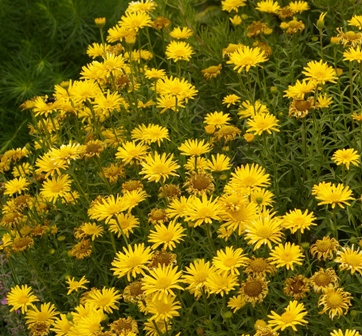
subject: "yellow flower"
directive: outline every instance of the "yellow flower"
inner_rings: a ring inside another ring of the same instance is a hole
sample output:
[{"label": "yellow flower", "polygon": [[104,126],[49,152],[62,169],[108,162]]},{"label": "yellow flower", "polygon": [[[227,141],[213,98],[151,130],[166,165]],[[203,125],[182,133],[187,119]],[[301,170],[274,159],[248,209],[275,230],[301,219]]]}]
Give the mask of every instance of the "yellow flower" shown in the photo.
[{"label": "yellow flower", "polygon": [[136,13],[143,12],[147,13],[152,11],[153,10],[157,7],[157,3],[156,3],[152,0],[142,0],[140,1],[133,1],[130,3],[129,4],[126,10],[126,13]]},{"label": "yellow flower", "polygon": [[127,29],[133,31],[137,32],[138,30],[148,26],[151,26],[151,18],[147,13],[141,12],[134,12],[136,13],[131,12],[127,12],[125,16],[122,16],[120,23],[119,23],[122,27]]},{"label": "yellow flower", "polygon": [[337,251],[337,256],[334,260],[335,262],[340,264],[339,267],[340,270],[348,270],[353,274],[357,271],[361,276],[362,274],[362,252],[358,247],[355,251],[354,249],[354,245],[351,246],[353,247],[343,247],[341,251]]},{"label": "yellow flower", "polygon": [[294,270],[294,264],[302,265],[302,261],[304,257],[301,248],[293,243],[288,242],[284,244],[280,244],[272,249],[269,257],[270,263],[274,265],[278,268],[285,266],[287,270]]},{"label": "yellow flower", "polygon": [[201,71],[203,75],[203,77],[207,80],[211,80],[209,79],[216,78],[221,73],[222,65],[220,64],[216,66],[211,66],[202,70]]},{"label": "yellow flower", "polygon": [[220,294],[222,297],[227,294],[238,286],[238,281],[237,276],[236,274],[220,273],[214,270],[210,270],[210,271],[206,280],[205,285],[207,291],[211,294]]},{"label": "yellow flower", "polygon": [[243,295],[236,295],[238,296],[234,296],[229,299],[228,304],[227,306],[234,311],[232,312],[235,313],[243,307],[244,307],[247,302],[245,300]]},{"label": "yellow flower", "polygon": [[84,285],[90,282],[84,276],[78,281],[76,281],[74,277],[72,278],[69,277],[66,281],[68,285],[68,290],[67,295],[69,295],[74,291],[78,292],[77,291],[82,288],[82,289],[86,289],[88,288]]},{"label": "yellow flower", "polygon": [[122,296],[119,293],[119,291],[112,287],[113,288],[105,288],[105,287],[101,290],[97,289],[91,292],[87,298],[86,302],[92,304],[97,308],[101,309],[105,312],[110,314],[116,309],[118,310],[117,304],[119,304],[119,300]]},{"label": "yellow flower", "polygon": [[362,51],[361,46],[357,45],[356,48],[351,47],[343,53],[344,58],[342,59],[345,61],[356,61],[361,64],[362,60]]},{"label": "yellow flower", "polygon": [[59,197],[63,197],[72,190],[70,186],[72,181],[69,179],[69,175],[65,174],[45,181],[43,183],[40,193],[44,198],[47,201],[55,203],[56,201]]},{"label": "yellow flower", "polygon": [[156,92],[162,96],[167,95],[171,95],[177,98],[178,104],[185,102],[187,103],[189,99],[194,99],[194,97],[198,92],[195,87],[183,78],[182,79],[171,77],[164,77],[157,80],[156,85]]},{"label": "yellow flower", "polygon": [[226,64],[233,64],[234,66],[233,70],[235,70],[239,73],[245,68],[246,72],[248,72],[250,68],[258,65],[263,62],[268,61],[264,51],[258,47],[252,48],[246,46],[242,46],[244,47],[240,47],[230,55],[230,60]]},{"label": "yellow flower", "polygon": [[246,6],[245,2],[247,1],[245,0],[224,0],[221,2],[222,6],[222,10],[225,11],[229,12],[229,13],[234,10],[234,11],[238,11],[238,8],[241,7]]},{"label": "yellow flower", "polygon": [[168,298],[175,296],[174,289],[184,290],[179,284],[182,273],[182,271],[177,272],[177,268],[175,268],[171,265],[167,266],[163,265],[149,271],[149,275],[145,275],[142,280],[142,289],[148,296],[152,297],[152,301],[157,300],[163,301],[167,303]]},{"label": "yellow flower", "polygon": [[109,231],[110,231],[116,234],[118,238],[122,236],[123,234],[128,238],[130,233],[132,233],[135,228],[139,227],[139,220],[134,216],[130,213],[119,213],[114,216],[114,218],[113,218],[108,221]]},{"label": "yellow flower", "polygon": [[166,76],[165,70],[163,69],[158,69],[152,68],[150,69],[146,69],[144,73],[146,78],[149,79],[158,79],[163,77]]},{"label": "yellow flower", "polygon": [[176,244],[183,240],[184,233],[185,229],[180,224],[173,221],[167,226],[163,224],[159,224],[155,225],[154,230],[151,230],[147,240],[151,243],[155,243],[152,245],[152,249],[157,249],[158,246],[162,245],[163,249],[166,250],[168,249],[172,251],[176,246]]},{"label": "yellow flower", "polygon": [[333,259],[333,253],[337,251],[339,244],[337,240],[333,238],[328,237],[324,237],[320,240],[318,240],[313,244],[311,245],[310,250],[311,255],[314,257],[317,255],[317,259],[320,260],[324,260]]},{"label": "yellow flower", "polygon": [[146,175],[143,177],[149,181],[159,182],[161,179],[164,183],[169,176],[179,176],[174,171],[180,167],[176,162],[172,160],[173,158],[173,153],[168,156],[165,152],[161,155],[156,152],[152,154],[147,155],[141,163],[142,168],[141,175]]},{"label": "yellow flower", "polygon": [[316,105],[314,105],[318,108],[328,108],[333,100],[333,98],[328,96],[325,92],[324,94],[318,96]]},{"label": "yellow flower", "polygon": [[315,82],[318,84],[324,84],[328,82],[336,83],[337,75],[336,77],[335,69],[327,64],[328,63],[323,62],[323,60],[318,61],[320,62],[315,61],[311,61],[306,64],[308,65],[304,67],[302,72],[307,78],[307,79]]},{"label": "yellow flower", "polygon": [[293,209],[295,210],[290,210],[287,214],[283,216],[283,221],[282,226],[285,228],[289,229],[291,233],[294,233],[299,230],[303,234],[305,229],[309,230],[310,226],[314,226],[318,225],[312,222],[317,219],[316,218],[313,212],[312,212],[308,214],[308,210],[305,210],[304,214],[300,209],[299,209]]},{"label": "yellow flower", "polygon": [[20,286],[16,285],[16,286],[11,288],[10,292],[7,295],[7,303],[13,307],[10,309],[10,313],[18,309],[21,309],[22,314],[23,314],[27,311],[29,307],[34,307],[33,301],[34,302],[39,301],[39,300],[32,292],[32,287],[28,287],[28,285],[24,285]]},{"label": "yellow flower", "polygon": [[78,229],[80,239],[81,238],[85,238],[83,237],[91,236],[92,241],[96,238],[102,236],[104,231],[103,227],[98,225],[95,223],[90,223],[86,222],[88,223],[83,223]]},{"label": "yellow flower", "polygon": [[284,293],[287,295],[291,296],[296,300],[302,299],[306,297],[307,294],[310,290],[309,285],[310,287],[310,283],[309,279],[304,276],[300,274],[299,275],[292,277],[286,279],[284,286]]},{"label": "yellow flower", "polygon": [[360,31],[362,28],[362,15],[355,15],[350,19],[352,20],[348,20],[348,24],[352,26],[353,26],[357,27]]},{"label": "yellow flower", "polygon": [[342,184],[335,185],[330,183],[321,183],[318,185],[316,185],[312,188],[317,188],[315,195],[316,199],[320,201],[318,205],[330,204],[333,210],[337,204],[340,207],[344,208],[344,205],[350,205],[349,201],[355,199],[351,196],[352,194],[352,190],[350,190],[349,186],[345,186]]},{"label": "yellow flower", "polygon": [[215,155],[211,155],[211,159],[209,160],[207,160],[207,169],[211,170],[213,172],[219,172],[223,171],[228,170],[231,168],[231,161],[229,157],[223,154],[216,154],[216,157]]},{"label": "yellow flower", "polygon": [[237,26],[241,24],[242,22],[242,20],[240,16],[239,15],[235,15],[231,18],[229,18],[230,22],[235,26]]},{"label": "yellow flower", "polygon": [[280,9],[278,2],[274,2],[273,0],[265,0],[257,3],[257,5],[255,9],[262,12],[271,13],[277,14]]},{"label": "yellow flower", "polygon": [[268,281],[262,276],[251,276],[249,275],[246,280],[241,283],[239,292],[245,302],[250,302],[254,308],[256,303],[261,303],[264,299],[268,293]]},{"label": "yellow flower", "polygon": [[146,300],[146,304],[145,311],[152,315],[149,320],[157,322],[161,321],[166,322],[175,317],[180,315],[178,311],[182,308],[180,302],[176,300],[176,297],[173,296],[165,298],[161,300],[153,299]]},{"label": "yellow flower", "polygon": [[247,132],[252,132],[256,134],[257,135],[262,135],[264,131],[271,135],[272,131],[274,131],[278,132],[281,131],[276,127],[280,126],[278,124],[278,120],[274,115],[267,113],[258,113],[260,114],[256,114],[253,118],[248,119],[247,123],[248,127]]},{"label": "yellow flower", "polygon": [[298,79],[296,82],[294,86],[288,86],[288,90],[283,91],[285,92],[284,98],[285,97],[291,98],[299,100],[304,100],[305,94],[309,93],[314,92],[316,86],[314,81],[303,79],[301,83]]},{"label": "yellow flower", "polygon": [[225,96],[222,102],[222,104],[227,105],[227,109],[228,108],[232,105],[234,105],[238,102],[240,101],[240,97],[236,96],[238,95],[232,94],[228,94],[230,95]]},{"label": "yellow flower", "polygon": [[339,330],[333,330],[330,334],[330,336],[361,336],[361,335],[358,331],[349,329],[346,329],[344,333],[341,329],[337,329]]},{"label": "yellow flower", "polygon": [[192,36],[193,34],[193,32],[187,27],[176,27],[170,32],[170,36],[176,39],[186,39]]},{"label": "yellow flower", "polygon": [[182,60],[190,61],[191,56],[194,53],[191,47],[188,43],[181,41],[180,42],[176,41],[172,41],[167,45],[165,53],[167,58],[167,59],[171,59],[175,62]]},{"label": "yellow flower", "polygon": [[343,288],[335,288],[331,287],[331,288],[326,289],[324,293],[320,297],[318,303],[318,307],[322,305],[324,306],[320,314],[323,314],[328,312],[329,318],[333,320],[336,315],[338,319],[342,314],[347,314],[349,307],[351,304],[352,295],[349,292],[343,291]]},{"label": "yellow flower", "polygon": [[245,264],[246,258],[242,248],[235,248],[227,246],[224,250],[218,250],[216,253],[216,257],[213,258],[213,264],[217,272],[222,273],[230,274],[234,275],[235,274],[239,275],[240,273],[238,269]]},{"label": "yellow flower", "polygon": [[324,292],[329,288],[337,287],[338,286],[338,282],[339,280],[333,268],[328,268],[326,269],[321,269],[313,274],[313,275],[310,279],[310,281],[313,287],[314,292],[318,293],[320,292]]},{"label": "yellow flower", "polygon": [[145,144],[157,143],[159,147],[161,143],[164,140],[170,140],[169,136],[168,129],[159,125],[151,124],[146,125],[142,124],[136,128],[132,130],[131,135],[132,139],[135,140],[140,141],[140,143]]},{"label": "yellow flower", "polygon": [[128,204],[125,204],[124,198],[123,198],[118,195],[115,196],[111,195],[104,198],[97,199],[93,201],[88,211],[88,216],[89,214],[90,219],[95,219],[99,221],[104,220],[107,224],[113,216],[115,216],[121,212],[128,209]]},{"label": "yellow flower", "polygon": [[304,11],[309,10],[309,6],[307,2],[305,1],[293,1],[295,2],[290,2],[288,5],[291,10],[294,14],[298,13],[302,13]]},{"label": "yellow flower", "polygon": [[68,314],[60,314],[60,317],[56,318],[53,322],[53,327],[49,329],[54,332],[55,332],[56,336],[61,336],[68,335],[68,333],[70,330],[72,323],[72,322],[68,320],[67,315]]},{"label": "yellow flower", "polygon": [[273,217],[274,214],[267,211],[260,213],[257,219],[252,221],[246,225],[245,230],[245,238],[248,242],[249,245],[254,245],[254,251],[258,249],[263,245],[267,245],[271,250],[272,246],[272,243],[280,243],[283,236],[282,229],[283,229],[282,224],[283,220],[278,217]]},{"label": "yellow flower", "polygon": [[253,164],[251,165],[247,164],[236,168],[234,172],[231,174],[231,178],[229,184],[232,189],[237,190],[240,188],[251,188],[251,189],[259,187],[267,187],[270,183],[269,174],[266,174],[265,169],[257,164]]},{"label": "yellow flower", "polygon": [[281,329],[281,331],[285,330],[286,328],[291,327],[295,331],[297,331],[296,325],[304,325],[308,323],[304,318],[307,314],[303,303],[299,303],[295,300],[289,302],[288,306],[285,308],[285,312],[281,315],[279,315],[273,311],[268,315],[269,319],[268,325],[269,325],[274,329],[272,330],[277,330]]},{"label": "yellow flower", "polygon": [[21,176],[22,177],[16,178],[15,178],[12,180],[6,182],[5,185],[5,189],[4,194],[6,195],[10,195],[10,196],[17,193],[19,194],[28,189],[29,182],[28,181],[26,178]]},{"label": "yellow flower", "polygon": [[195,259],[185,270],[182,278],[182,282],[188,284],[187,290],[197,298],[199,298],[202,294],[203,289],[209,273],[212,268],[209,261],[206,262],[204,259]]},{"label": "yellow flower", "polygon": [[269,111],[266,105],[261,103],[258,99],[253,105],[249,100],[245,100],[247,101],[242,102],[241,106],[238,112],[240,119],[247,118],[249,117],[254,118],[256,115],[261,114],[268,113]]},{"label": "yellow flower", "polygon": [[332,157],[332,159],[337,165],[341,165],[341,164],[345,165],[347,170],[349,170],[349,168],[350,164],[358,166],[359,164],[359,160],[360,156],[356,150],[349,148],[347,149],[342,149],[335,151]]},{"label": "yellow flower", "polygon": [[115,155],[117,159],[121,159],[125,164],[128,164],[134,161],[139,161],[145,157],[149,148],[147,145],[142,144],[138,144],[137,145],[135,141],[129,142],[127,141],[122,144],[122,146],[118,147],[116,155]]},{"label": "yellow flower", "polygon": [[55,306],[50,303],[45,303],[41,305],[40,310],[36,307],[28,310],[25,317],[28,330],[30,331],[30,335],[36,336],[41,335],[48,335],[50,325],[54,322],[55,316],[59,314],[56,310]]},{"label": "yellow flower", "polygon": [[150,247],[145,248],[144,243],[140,244],[135,244],[133,249],[132,245],[127,246],[129,248],[123,247],[123,252],[118,252],[112,264],[113,268],[110,269],[114,271],[114,275],[120,278],[127,275],[127,280],[130,281],[132,277],[137,277],[137,274],[141,274],[144,276],[147,269],[146,264],[150,261],[152,257],[152,253]]},{"label": "yellow flower", "polygon": [[211,145],[209,143],[205,143],[205,140],[198,140],[196,139],[192,140],[189,139],[182,143],[178,148],[181,152],[181,155],[191,156],[195,156],[201,155],[207,153],[212,150],[211,149]]},{"label": "yellow flower", "polygon": [[212,200],[212,198],[208,199],[206,195],[207,194],[203,194],[201,198],[195,197],[196,196],[190,197],[187,208],[185,210],[185,221],[192,222],[193,227],[197,227],[204,223],[210,224],[214,221],[217,221],[221,219],[220,215],[224,212],[223,211],[218,203],[218,199]]}]

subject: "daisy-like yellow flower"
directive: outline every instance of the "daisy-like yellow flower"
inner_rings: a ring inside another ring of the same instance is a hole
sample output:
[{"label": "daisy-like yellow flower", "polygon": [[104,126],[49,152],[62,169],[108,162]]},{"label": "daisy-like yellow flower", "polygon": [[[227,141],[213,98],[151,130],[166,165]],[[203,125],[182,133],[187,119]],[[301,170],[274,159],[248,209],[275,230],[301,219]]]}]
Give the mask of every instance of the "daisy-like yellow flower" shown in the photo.
[{"label": "daisy-like yellow flower", "polygon": [[115,198],[113,195],[109,195],[108,197],[96,199],[97,200],[93,201],[89,209],[88,210],[88,214],[90,218],[100,221],[104,220],[107,224],[111,218],[123,211],[128,210],[128,204],[125,204],[124,199],[118,195]]},{"label": "daisy-like yellow flower", "polygon": [[182,143],[178,148],[180,150],[181,154],[181,155],[190,156],[197,156],[210,152],[212,148],[211,147],[210,143],[205,143],[205,140],[191,139],[189,139]]},{"label": "daisy-like yellow flower", "polygon": [[345,186],[342,184],[335,185],[330,183],[320,183],[313,187],[315,191],[315,198],[320,201],[318,205],[330,204],[333,210],[337,205],[343,208],[347,205],[348,206],[351,204],[347,201],[354,200],[352,196],[352,190],[350,190],[349,186]]},{"label": "daisy-like yellow flower", "polygon": [[39,300],[32,292],[32,288],[27,285],[21,285],[21,287],[17,285],[16,286],[11,288],[10,292],[7,295],[7,304],[11,306],[10,312],[12,312],[16,310],[21,309],[22,314],[23,314],[27,311],[29,307],[34,307],[33,301],[34,302],[39,301]]},{"label": "daisy-like yellow flower", "polygon": [[294,2],[290,2],[288,5],[290,9],[294,14],[301,13],[310,9],[309,6],[308,2],[304,1],[292,1]]},{"label": "daisy-like yellow flower", "polygon": [[28,181],[25,177],[18,177],[20,178],[15,178],[12,180],[6,182],[5,185],[5,189],[4,194],[6,195],[10,195],[10,196],[17,193],[19,194],[28,189],[29,182]]},{"label": "daisy-like yellow flower", "polygon": [[142,290],[154,300],[158,300],[166,302],[171,297],[175,296],[174,290],[184,290],[179,284],[182,273],[182,271],[177,272],[177,268],[170,265],[167,266],[163,265],[149,271],[149,275],[145,275],[142,280]]},{"label": "daisy-like yellow flower", "polygon": [[140,173],[142,175],[146,175],[143,177],[149,181],[159,182],[161,179],[164,183],[169,176],[179,176],[174,172],[180,167],[173,159],[173,153],[168,156],[165,152],[161,155],[155,152],[146,156],[141,163],[142,169]]},{"label": "daisy-like yellow flower", "polygon": [[266,105],[261,103],[258,99],[254,104],[252,103],[248,100],[247,100],[243,102],[242,103],[238,112],[239,118],[242,119],[250,117],[253,118],[257,115],[259,114],[268,113],[269,111]]},{"label": "daisy-like yellow flower", "polygon": [[142,12],[138,12],[132,13],[134,12],[129,12],[124,16],[122,16],[121,20],[119,23],[122,27],[127,29],[133,31],[137,32],[138,30],[148,26],[151,26],[152,21],[150,16],[146,13]]},{"label": "daisy-like yellow flower", "polygon": [[211,294],[220,294],[222,297],[227,294],[238,286],[238,281],[237,276],[236,274],[220,273],[215,270],[211,270],[206,280],[205,285],[206,290]]},{"label": "daisy-like yellow flower", "polygon": [[336,330],[333,330],[330,334],[330,336],[361,336],[361,335],[358,331],[349,329],[346,329],[344,332],[340,329]]},{"label": "daisy-like yellow flower", "polygon": [[186,80],[184,78],[180,79],[176,77],[171,76],[169,77],[164,77],[157,80],[156,85],[156,92],[162,96],[169,95],[173,96],[177,98],[178,104],[185,102],[187,103],[189,99],[194,99],[194,97],[198,92],[195,87]]},{"label": "daisy-like yellow flower", "polygon": [[159,125],[151,124],[147,125],[141,124],[136,128],[132,130],[131,135],[132,139],[140,141],[142,144],[146,144],[157,143],[159,147],[161,143],[164,140],[170,140],[169,135],[168,129]]},{"label": "daisy-like yellow flower", "polygon": [[105,288],[105,287],[101,290],[97,289],[92,291],[91,292],[85,301],[93,305],[97,308],[101,309],[105,312],[111,314],[114,310],[118,310],[117,304],[119,304],[119,299],[123,296],[119,294],[119,291],[112,287],[113,288]]},{"label": "daisy-like yellow flower", "polygon": [[202,290],[204,286],[208,276],[209,272],[211,271],[212,267],[209,261],[206,262],[204,259],[196,259],[186,268],[182,277],[182,282],[188,284],[187,290],[197,298],[199,298],[202,294]]},{"label": "daisy-like yellow flower", "polygon": [[310,226],[314,226],[318,225],[312,222],[316,220],[316,218],[313,212],[312,212],[308,214],[308,209],[307,211],[306,209],[304,213],[299,209],[293,209],[295,210],[290,210],[287,214],[283,216],[283,222],[282,224],[284,228],[289,229],[291,233],[294,233],[299,230],[303,234],[305,229],[306,230],[310,230]]},{"label": "daisy-like yellow flower", "polygon": [[348,50],[344,51],[343,56],[344,56],[343,60],[352,62],[355,61],[359,63],[361,63],[362,61],[362,51],[361,46],[357,45],[359,46],[354,47],[356,48],[350,47]]},{"label": "daisy-like yellow flower", "polygon": [[129,4],[126,10],[126,13],[131,12],[129,13],[138,12],[143,12],[147,13],[152,11],[157,7],[157,3],[152,0],[141,0],[139,1],[134,1],[130,3]]},{"label": "daisy-like yellow flower", "polygon": [[307,314],[306,310],[303,303],[299,303],[295,299],[294,301],[290,301],[283,314],[279,315],[272,310],[270,315],[268,315],[269,318],[268,325],[272,327],[275,331],[280,329],[282,331],[289,327],[291,327],[295,331],[297,331],[296,325],[304,325],[308,323],[304,318]]},{"label": "daisy-like yellow flower", "polygon": [[127,280],[130,281],[132,276],[134,279],[139,274],[145,275],[145,270],[148,270],[146,265],[151,259],[153,254],[149,246],[145,248],[144,243],[139,244],[135,244],[133,249],[132,245],[128,245],[128,250],[126,247],[122,247],[124,252],[118,252],[112,264],[113,268],[110,269],[114,271],[114,275],[120,278],[127,275]]},{"label": "daisy-like yellow flower", "polygon": [[229,184],[230,188],[235,190],[244,189],[266,187],[270,184],[269,174],[266,174],[265,169],[257,164],[253,164],[251,165],[247,164],[236,168],[234,172],[231,174],[231,178]]},{"label": "daisy-like yellow flower", "polygon": [[27,311],[25,316],[27,327],[30,332],[30,335],[48,335],[50,326],[52,324],[59,312],[56,311],[54,304],[49,303],[45,303],[40,306],[40,310],[36,307],[31,308]]},{"label": "daisy-like yellow flower", "polygon": [[351,293],[344,291],[343,288],[335,288],[331,287],[331,288],[326,289],[324,293],[320,297],[318,302],[318,306],[324,306],[320,314],[323,314],[328,312],[329,318],[333,320],[335,316],[338,318],[342,315],[347,313],[351,305],[351,301],[352,297]]},{"label": "daisy-like yellow flower", "polygon": [[278,119],[273,115],[268,113],[260,113],[247,120],[248,127],[247,132],[251,132],[256,134],[257,135],[262,135],[264,131],[270,134],[274,131],[277,132],[281,131],[277,128],[279,127],[278,123]]},{"label": "daisy-like yellow flower", "polygon": [[285,92],[284,98],[285,97],[291,98],[299,100],[304,100],[305,95],[308,93],[314,92],[316,84],[314,81],[304,79],[301,81],[297,80],[294,86],[288,86],[288,90],[283,91]]},{"label": "daisy-like yellow flower", "polygon": [[235,15],[231,18],[229,18],[230,22],[235,26],[237,26],[241,24],[242,23],[242,19],[239,15]]},{"label": "daisy-like yellow flower", "polygon": [[246,0],[224,0],[220,3],[222,4],[222,10],[230,13],[232,11],[238,11],[238,8],[241,7],[246,6]]},{"label": "daisy-like yellow flower", "polygon": [[209,160],[207,160],[207,169],[208,169],[213,172],[219,172],[223,171],[228,170],[231,168],[231,161],[229,157],[223,154],[219,154],[219,153],[215,155],[211,155],[211,159]]},{"label": "daisy-like yellow flower", "polygon": [[337,78],[336,73],[334,68],[330,66],[322,60],[318,61],[320,62],[315,61],[311,61],[306,64],[308,65],[304,67],[302,72],[307,78],[307,80],[309,80],[313,81],[318,84],[324,84],[328,82],[336,83]]},{"label": "daisy-like yellow flower", "polygon": [[116,155],[115,155],[117,159],[121,159],[124,163],[125,164],[129,164],[133,162],[134,161],[138,162],[146,156],[149,148],[147,145],[142,144],[138,144],[137,145],[135,141],[129,142],[127,141],[122,144],[122,146],[118,147]]},{"label": "daisy-like yellow flower", "polygon": [[97,223],[92,223],[86,222],[88,223],[84,223],[78,228],[78,232],[79,238],[83,238],[89,236],[91,236],[92,241],[98,237],[100,237],[102,236],[104,231],[103,227],[96,224]]},{"label": "daisy-like yellow flower", "polygon": [[145,311],[150,314],[151,314],[150,321],[155,321],[156,323],[161,321],[166,322],[180,315],[178,311],[182,308],[182,307],[179,301],[177,301],[175,296],[171,296],[166,298],[162,298],[161,300],[155,299],[150,299],[146,300],[146,304]]},{"label": "daisy-like yellow flower", "polygon": [[247,303],[242,295],[236,295],[238,296],[234,296],[229,299],[228,304],[227,306],[234,311],[232,312],[235,313],[243,307],[244,307],[246,303]]},{"label": "daisy-like yellow flower", "polygon": [[240,101],[240,97],[234,94],[230,94],[226,96],[225,96],[222,102],[222,104],[226,105],[228,109],[231,105],[234,105]]},{"label": "daisy-like yellow flower", "polygon": [[304,259],[303,253],[300,247],[294,243],[286,242],[284,245],[280,244],[272,249],[269,259],[270,263],[274,265],[278,268],[282,267],[286,267],[287,271],[288,269],[294,270],[294,265],[302,265],[303,257]]},{"label": "daisy-like yellow flower", "polygon": [[193,196],[189,198],[187,207],[184,212],[185,216],[185,221],[192,222],[192,226],[195,227],[202,225],[203,223],[210,224],[214,221],[218,221],[222,218],[220,217],[223,213],[221,206],[218,202],[217,198],[212,201],[212,198],[208,199],[206,194],[202,194],[201,198]]},{"label": "daisy-like yellow flower", "polygon": [[358,247],[355,251],[354,249],[354,245],[351,246],[353,247],[343,247],[341,251],[337,251],[337,257],[333,260],[337,263],[339,263],[339,269],[342,270],[349,270],[353,275],[356,271],[357,272],[361,275],[362,275],[362,252]]},{"label": "daisy-like yellow flower", "polygon": [[187,27],[176,27],[170,32],[170,36],[176,39],[186,39],[192,36],[193,34],[193,32]]},{"label": "daisy-like yellow flower", "polygon": [[339,280],[334,269],[330,268],[326,268],[328,269],[321,269],[313,274],[313,275],[310,279],[311,284],[313,287],[314,292],[318,293],[327,291],[325,289],[338,287],[338,282]]},{"label": "daisy-like yellow flower", "polygon": [[203,77],[207,80],[211,80],[209,79],[216,78],[221,73],[222,65],[220,64],[216,66],[211,66],[202,70],[201,71],[203,75]]},{"label": "daisy-like yellow flower", "polygon": [[149,79],[158,79],[163,77],[166,76],[165,70],[163,69],[158,69],[152,68],[150,69],[146,69],[144,73],[146,78]]},{"label": "daisy-like yellow flower", "polygon": [[118,238],[122,236],[123,234],[128,238],[131,232],[132,234],[134,230],[134,229],[138,227],[139,227],[139,220],[134,216],[130,213],[119,213],[114,216],[114,218],[113,218],[108,221],[109,231],[110,231],[116,234]]},{"label": "daisy-like yellow flower", "polygon": [[148,237],[148,241],[153,244],[151,249],[157,249],[158,246],[162,245],[163,249],[166,250],[168,249],[172,251],[176,246],[179,242],[183,240],[185,230],[180,223],[173,221],[167,226],[163,224],[159,224],[155,225],[154,230],[151,230]]},{"label": "daisy-like yellow flower", "polygon": [[327,108],[329,107],[333,100],[333,98],[328,96],[325,92],[324,94],[319,95],[317,99],[317,103],[315,105],[316,108],[321,108],[319,109]]},{"label": "daisy-like yellow flower", "polygon": [[265,0],[257,3],[257,5],[255,9],[262,12],[277,14],[281,7],[280,6],[278,3],[278,2],[271,0]]},{"label": "daisy-like yellow flower", "polygon": [[357,27],[360,30],[362,30],[362,15],[355,15],[350,19],[352,20],[348,20],[348,23],[349,25]]},{"label": "daisy-like yellow flower", "polygon": [[255,276],[261,276],[265,277],[265,275],[270,274],[270,275],[274,274],[275,270],[275,266],[271,265],[266,258],[260,257],[258,258],[254,256],[251,257],[253,258],[248,258],[245,264],[246,268],[245,266],[244,272]]},{"label": "daisy-like yellow flower", "polygon": [[334,238],[327,237],[323,237],[323,238],[318,240],[313,244],[312,244],[310,248],[310,252],[313,257],[317,256],[318,261],[319,260],[324,260],[333,259],[334,253],[337,252],[339,245],[338,241]]},{"label": "daisy-like yellow flower", "polygon": [[83,276],[78,282],[74,277],[72,278],[69,277],[66,281],[68,285],[68,290],[67,295],[69,295],[74,291],[78,292],[79,289],[86,289],[88,288],[84,285],[90,282]]},{"label": "daisy-like yellow flower", "polygon": [[351,148],[347,148],[349,149],[342,149],[335,151],[332,157],[332,160],[338,165],[345,165],[347,170],[349,170],[350,166],[350,164],[357,166],[359,165],[359,162],[360,156],[356,150]]},{"label": "daisy-like yellow flower", "polygon": [[70,186],[72,182],[67,174],[64,174],[54,178],[44,181],[40,192],[40,196],[41,194],[45,200],[55,203],[58,198],[66,196],[66,194],[70,192],[71,191],[71,187]]},{"label": "daisy-like yellow flower", "polygon": [[245,255],[242,248],[235,249],[232,247],[227,246],[224,250],[218,250],[215,257],[214,257],[212,262],[217,272],[222,273],[230,274],[234,275],[235,274],[239,275],[240,273],[238,269],[244,265],[247,259]]},{"label": "daisy-like yellow flower", "polygon": [[256,303],[261,303],[264,299],[268,293],[268,281],[262,276],[253,276],[249,275],[246,280],[241,283],[240,287],[239,292],[245,302],[250,302],[254,308]]},{"label": "daisy-like yellow flower", "polygon": [[266,55],[264,51],[258,47],[252,48],[246,46],[242,46],[244,47],[240,47],[230,55],[230,60],[226,64],[233,64],[234,66],[233,70],[236,70],[239,74],[245,67],[246,73],[251,69],[249,68],[259,65],[259,64],[268,60]]},{"label": "daisy-like yellow flower", "polygon": [[171,59],[175,62],[182,60],[189,61],[191,57],[191,56],[194,52],[189,44],[183,41],[172,41],[167,45],[165,53],[167,58],[167,59]]},{"label": "daisy-like yellow flower", "polygon": [[55,318],[52,324],[53,327],[49,329],[54,332],[56,336],[61,336],[68,335],[69,330],[70,331],[72,324],[72,322],[67,319],[68,315],[66,314],[59,314],[61,315],[57,318]]},{"label": "daisy-like yellow flower", "polygon": [[263,209],[268,206],[271,206],[274,201],[273,199],[274,195],[273,193],[265,189],[261,188],[256,188],[251,191],[250,197],[250,201],[256,203],[259,208]]}]

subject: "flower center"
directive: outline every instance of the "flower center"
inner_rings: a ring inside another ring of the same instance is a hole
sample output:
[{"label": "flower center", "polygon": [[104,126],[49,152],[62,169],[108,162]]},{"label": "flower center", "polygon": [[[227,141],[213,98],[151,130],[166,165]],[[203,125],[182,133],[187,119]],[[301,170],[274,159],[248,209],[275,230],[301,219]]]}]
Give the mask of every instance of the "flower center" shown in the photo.
[{"label": "flower center", "polygon": [[345,258],[345,262],[348,264],[353,267],[358,266],[362,265],[361,264],[361,257],[358,255],[347,255]]},{"label": "flower center", "polygon": [[331,282],[331,278],[328,274],[324,273],[322,273],[315,277],[314,281],[317,286],[325,287],[329,285]]},{"label": "flower center", "polygon": [[326,299],[328,305],[331,309],[340,307],[343,302],[343,297],[338,293],[334,293],[336,292],[329,294]]},{"label": "flower center", "polygon": [[290,323],[294,321],[295,319],[295,315],[290,312],[284,312],[281,316],[281,320],[285,323]]},{"label": "flower center", "polygon": [[255,297],[261,294],[263,289],[262,284],[258,281],[250,281],[245,284],[244,291],[245,294],[251,297]]}]

